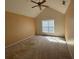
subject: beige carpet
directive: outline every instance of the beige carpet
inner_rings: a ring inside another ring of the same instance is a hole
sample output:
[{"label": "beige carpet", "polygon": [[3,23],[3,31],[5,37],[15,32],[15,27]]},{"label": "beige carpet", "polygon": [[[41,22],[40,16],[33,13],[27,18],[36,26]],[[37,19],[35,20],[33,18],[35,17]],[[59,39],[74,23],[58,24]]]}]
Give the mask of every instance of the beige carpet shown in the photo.
[{"label": "beige carpet", "polygon": [[68,50],[66,43],[64,38],[57,37],[43,36],[35,36],[27,40],[25,40],[11,47],[7,48],[6,49],[6,59],[71,59],[71,57]]}]

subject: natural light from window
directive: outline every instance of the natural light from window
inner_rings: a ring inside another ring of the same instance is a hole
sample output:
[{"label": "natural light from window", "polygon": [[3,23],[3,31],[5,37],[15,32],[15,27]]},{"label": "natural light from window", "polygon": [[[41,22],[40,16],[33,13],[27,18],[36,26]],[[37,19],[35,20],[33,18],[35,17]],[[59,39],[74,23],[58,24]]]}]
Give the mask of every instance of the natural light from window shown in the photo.
[{"label": "natural light from window", "polygon": [[45,33],[54,33],[54,20],[43,20],[42,23],[42,32]]},{"label": "natural light from window", "polygon": [[45,37],[48,41],[57,43],[61,43],[65,44],[66,43],[65,40],[62,39],[58,37]]}]

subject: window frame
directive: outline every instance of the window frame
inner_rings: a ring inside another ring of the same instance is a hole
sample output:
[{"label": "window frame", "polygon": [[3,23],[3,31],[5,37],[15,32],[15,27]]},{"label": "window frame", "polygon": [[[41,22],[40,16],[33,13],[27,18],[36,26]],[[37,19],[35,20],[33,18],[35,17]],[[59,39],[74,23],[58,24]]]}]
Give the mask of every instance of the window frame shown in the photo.
[{"label": "window frame", "polygon": [[[51,34],[55,32],[54,28],[55,29],[55,22],[54,19],[42,20],[42,31],[43,33],[51,33]],[[43,24],[44,21],[47,21],[48,22],[48,25],[47,25],[48,26],[47,29],[48,29],[47,32],[44,31],[44,25]],[[50,21],[53,21],[53,24],[51,28],[49,24]],[[50,31],[49,29],[52,28],[53,31]],[[52,27],[53,27],[53,28]]]}]

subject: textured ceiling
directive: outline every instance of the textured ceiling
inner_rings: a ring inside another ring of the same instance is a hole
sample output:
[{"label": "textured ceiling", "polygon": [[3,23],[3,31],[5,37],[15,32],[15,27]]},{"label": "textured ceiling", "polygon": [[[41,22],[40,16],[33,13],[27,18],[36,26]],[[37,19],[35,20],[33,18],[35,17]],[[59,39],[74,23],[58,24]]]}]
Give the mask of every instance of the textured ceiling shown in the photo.
[{"label": "textured ceiling", "polygon": [[[5,3],[6,7],[6,9],[5,7],[6,11],[12,12],[18,14],[25,15],[26,16],[35,17],[39,15],[40,13],[41,12],[46,8],[43,7],[41,11],[37,6],[36,8],[30,8],[35,5],[37,4],[32,3],[31,0],[5,0],[6,4]],[[64,0],[66,1],[66,5],[62,5],[62,0],[46,0],[47,2],[43,4],[48,6],[49,6],[49,7],[54,9],[64,14],[65,14],[66,11],[70,2],[70,0]],[[38,2],[40,0],[33,0]]]}]

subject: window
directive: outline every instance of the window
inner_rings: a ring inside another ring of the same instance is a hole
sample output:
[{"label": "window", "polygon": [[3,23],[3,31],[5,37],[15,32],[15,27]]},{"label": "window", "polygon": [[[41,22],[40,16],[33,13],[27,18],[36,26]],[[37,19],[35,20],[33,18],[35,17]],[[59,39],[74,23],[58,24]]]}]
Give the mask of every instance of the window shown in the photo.
[{"label": "window", "polygon": [[42,32],[47,33],[54,33],[54,20],[43,20],[42,23]]}]

